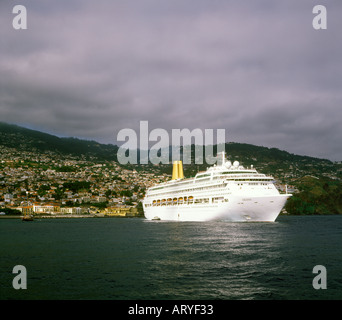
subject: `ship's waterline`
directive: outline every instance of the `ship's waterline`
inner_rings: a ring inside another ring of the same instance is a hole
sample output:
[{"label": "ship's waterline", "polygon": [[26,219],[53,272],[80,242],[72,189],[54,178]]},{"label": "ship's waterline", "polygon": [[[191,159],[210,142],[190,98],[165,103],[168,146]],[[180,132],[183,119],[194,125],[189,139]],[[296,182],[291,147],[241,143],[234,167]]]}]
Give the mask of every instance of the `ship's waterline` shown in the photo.
[{"label": "ship's waterline", "polygon": [[233,164],[225,159],[225,154],[221,152],[218,156],[218,165],[210,168],[205,172],[198,173],[194,178],[184,180],[181,161],[177,161],[173,167],[173,173],[171,181],[152,187],[147,190],[143,203],[145,217],[149,220],[204,221],[218,220],[239,221],[259,221],[274,222],[291,194],[280,194],[275,186],[273,177],[258,173],[254,168],[245,169],[236,160]]}]

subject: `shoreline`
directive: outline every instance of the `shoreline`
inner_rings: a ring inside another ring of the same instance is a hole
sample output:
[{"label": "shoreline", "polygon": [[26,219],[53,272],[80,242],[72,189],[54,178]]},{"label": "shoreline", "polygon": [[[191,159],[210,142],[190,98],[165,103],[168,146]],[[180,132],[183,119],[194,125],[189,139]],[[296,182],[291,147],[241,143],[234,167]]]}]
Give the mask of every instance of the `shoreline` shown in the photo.
[{"label": "shoreline", "polygon": [[[43,219],[77,219],[98,218],[145,218],[145,216],[143,215],[137,215],[135,216],[131,215],[127,216],[117,215],[118,216],[112,215],[98,215],[94,214],[80,215],[73,214],[67,215],[35,215],[32,217],[36,220]],[[332,216],[341,215],[339,214],[308,214],[304,215],[298,214],[280,214],[279,217],[282,216]],[[23,217],[20,215],[0,215],[0,220],[3,219],[20,219]]]},{"label": "shoreline", "polygon": [[[36,220],[41,219],[73,219],[100,218],[144,218],[144,216],[143,215],[139,216],[116,216],[96,215],[89,214],[87,215],[77,215],[73,214],[75,215],[35,215],[32,217]],[[3,219],[20,219],[23,217],[20,215],[2,215],[4,216],[0,216],[0,220]]]}]

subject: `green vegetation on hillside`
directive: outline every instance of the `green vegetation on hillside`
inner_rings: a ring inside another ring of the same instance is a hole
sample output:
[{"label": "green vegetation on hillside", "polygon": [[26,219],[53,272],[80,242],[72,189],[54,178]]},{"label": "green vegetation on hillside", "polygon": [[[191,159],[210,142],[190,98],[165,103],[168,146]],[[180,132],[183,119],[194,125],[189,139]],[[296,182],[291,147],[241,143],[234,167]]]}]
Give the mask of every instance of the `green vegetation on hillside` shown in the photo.
[{"label": "green vegetation on hillside", "polygon": [[75,138],[62,138],[38,131],[25,128],[15,125],[0,122],[0,145],[17,148],[19,150],[42,152],[54,152],[62,154],[82,155],[86,158],[93,157],[104,160],[112,160],[116,161],[116,156],[118,148],[117,146],[108,144],[103,144],[93,141],[83,140]]},{"label": "green vegetation on hillside", "polygon": [[297,181],[296,183],[300,192],[289,199],[285,207],[289,214],[342,214],[342,183],[339,181],[326,178],[320,178],[305,176]]}]

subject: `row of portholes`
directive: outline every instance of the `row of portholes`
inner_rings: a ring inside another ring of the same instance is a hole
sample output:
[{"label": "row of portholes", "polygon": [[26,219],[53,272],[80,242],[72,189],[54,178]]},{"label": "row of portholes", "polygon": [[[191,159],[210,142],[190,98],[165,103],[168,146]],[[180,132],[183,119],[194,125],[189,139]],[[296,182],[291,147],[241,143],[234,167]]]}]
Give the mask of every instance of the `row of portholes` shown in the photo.
[{"label": "row of portholes", "polygon": [[[173,198],[153,200],[154,201],[150,204],[146,204],[145,207],[166,206],[187,205],[198,204],[209,204],[211,199],[207,198],[197,198],[195,199],[191,196],[187,197],[185,197]],[[224,197],[218,197],[212,199],[212,203],[226,202],[230,201],[228,199],[224,199]]]},{"label": "row of portholes", "polygon": [[192,204],[194,201],[193,197],[191,196],[187,197],[185,197],[173,198],[153,200],[152,205],[153,206],[173,205],[184,204]]},{"label": "row of portholes", "polygon": [[209,203],[209,198],[205,198],[195,199],[191,196],[187,197],[172,198],[157,200],[153,200],[152,205],[153,206],[170,206],[188,204],[188,205],[192,204],[196,204]]}]

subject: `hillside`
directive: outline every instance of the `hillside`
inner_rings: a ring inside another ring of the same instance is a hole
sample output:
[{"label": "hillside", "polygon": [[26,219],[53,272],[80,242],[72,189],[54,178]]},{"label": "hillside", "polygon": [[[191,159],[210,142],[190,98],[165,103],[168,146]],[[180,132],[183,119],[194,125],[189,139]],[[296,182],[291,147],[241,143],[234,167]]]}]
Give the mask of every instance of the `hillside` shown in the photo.
[{"label": "hillside", "polygon": [[286,203],[286,209],[289,214],[294,214],[298,215],[307,214],[342,214],[342,187],[341,181],[325,178],[319,178],[310,176],[306,176],[296,181],[299,191],[300,192],[296,194]]},{"label": "hillside", "polygon": [[[279,149],[231,142],[226,144],[225,148],[229,160],[233,161],[238,160],[243,166],[248,167],[252,165],[260,172],[273,175],[277,181],[278,185],[288,185],[296,194],[287,202],[286,211],[291,214],[309,214],[342,213],[342,198],[341,194],[342,186],[342,165],[325,159],[321,159],[305,156],[295,155]],[[37,154],[47,154],[51,157],[56,154],[60,157],[64,155],[73,155],[86,160],[95,162],[116,161],[118,146],[101,144],[97,142],[70,138],[60,138],[52,135],[10,124],[0,123],[0,146],[14,149],[20,158],[20,152],[25,151],[33,152]],[[167,174],[171,175],[172,168],[171,164],[147,165],[128,165],[122,166],[129,170],[133,169],[139,172],[152,172],[157,175]],[[184,173],[187,178],[193,176],[199,171],[205,170],[208,164],[192,164],[184,166]],[[195,147],[192,145],[192,160],[195,159]],[[71,173],[73,168],[67,168]]]},{"label": "hillside", "polygon": [[75,138],[62,138],[38,131],[25,128],[15,125],[0,122],[0,146],[3,146],[20,150],[27,151],[46,152],[48,151],[63,154],[82,155],[88,157],[93,157],[105,160],[116,160],[116,155],[118,148],[118,146],[101,144],[94,141],[82,140]]},{"label": "hillside", "polygon": [[[226,143],[225,149],[229,160],[233,161],[237,160],[246,167],[252,165],[258,170],[268,174],[276,175],[285,179],[290,176],[299,177],[309,174],[335,177],[338,176],[342,178],[341,171],[342,166],[332,162],[330,160],[292,154],[286,151],[283,151],[276,148],[271,148],[246,144],[230,142],[231,143]],[[199,167],[199,169],[203,170],[208,166],[204,164],[196,167]],[[192,157],[194,159],[194,152]]]}]

